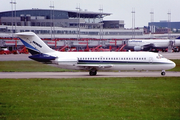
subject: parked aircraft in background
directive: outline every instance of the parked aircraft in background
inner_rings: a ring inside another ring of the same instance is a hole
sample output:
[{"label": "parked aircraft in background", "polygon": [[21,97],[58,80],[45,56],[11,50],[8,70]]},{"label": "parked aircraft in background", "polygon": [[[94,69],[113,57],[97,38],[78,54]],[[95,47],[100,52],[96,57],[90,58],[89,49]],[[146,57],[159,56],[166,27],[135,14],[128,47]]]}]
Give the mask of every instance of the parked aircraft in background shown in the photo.
[{"label": "parked aircraft in background", "polygon": [[96,75],[98,70],[162,70],[161,75],[165,75],[165,70],[174,68],[175,67],[175,63],[165,58],[161,55],[157,53],[147,52],[62,52],[56,51],[52,49],[43,42],[35,33],[31,32],[24,32],[20,33],[16,33],[16,34],[29,51],[29,52],[33,55],[28,57],[39,62],[54,64],[61,68],[70,69],[84,70],[88,70],[90,76]]},{"label": "parked aircraft in background", "polygon": [[133,49],[135,51],[151,51],[153,49],[168,49],[166,48],[172,49],[174,47],[180,46],[180,39],[178,38],[174,40],[166,39],[146,39],[148,40],[144,39],[131,39],[126,41],[128,42],[124,44],[126,44],[125,49]]}]

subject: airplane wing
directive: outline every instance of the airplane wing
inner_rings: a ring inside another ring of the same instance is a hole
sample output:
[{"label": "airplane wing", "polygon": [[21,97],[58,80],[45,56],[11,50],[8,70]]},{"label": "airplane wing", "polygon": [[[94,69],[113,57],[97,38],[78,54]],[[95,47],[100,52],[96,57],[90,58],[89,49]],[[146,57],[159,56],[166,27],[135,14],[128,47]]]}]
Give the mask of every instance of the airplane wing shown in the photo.
[{"label": "airplane wing", "polygon": [[154,45],[155,44],[152,43],[144,45],[144,47],[154,47]]},{"label": "airplane wing", "polygon": [[150,48],[154,48],[154,44],[152,43],[144,45],[143,46],[143,50],[150,50]]},{"label": "airplane wing", "polygon": [[77,64],[76,66],[81,68],[82,69],[90,70],[94,68],[97,70],[103,69],[106,68],[110,68],[114,66],[110,64],[109,65],[97,64]]}]

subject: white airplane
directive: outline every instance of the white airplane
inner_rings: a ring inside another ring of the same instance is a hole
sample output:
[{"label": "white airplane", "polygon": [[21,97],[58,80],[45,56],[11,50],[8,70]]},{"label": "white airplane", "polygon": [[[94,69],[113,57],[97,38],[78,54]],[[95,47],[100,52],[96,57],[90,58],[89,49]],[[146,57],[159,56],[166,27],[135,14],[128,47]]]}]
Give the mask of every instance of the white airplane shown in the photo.
[{"label": "white airplane", "polygon": [[148,40],[142,39],[131,39],[127,41],[127,45],[124,47],[127,49],[134,49],[134,51],[137,51],[144,50],[148,51],[152,49],[167,49],[169,46],[174,47],[180,46],[180,39],[178,38],[173,40],[167,39],[146,39]]},{"label": "white airplane", "polygon": [[56,51],[52,49],[43,42],[35,33],[31,32],[24,32],[20,33],[16,33],[16,34],[29,51],[29,52],[33,55],[28,57],[32,59],[39,62],[55,64],[59,67],[61,68],[79,70],[87,70],[89,71],[89,75],[92,76],[96,75],[98,70],[162,70],[161,75],[165,75],[165,70],[171,69],[175,67],[175,63],[165,58],[161,55],[157,53],[147,52],[62,52]]}]

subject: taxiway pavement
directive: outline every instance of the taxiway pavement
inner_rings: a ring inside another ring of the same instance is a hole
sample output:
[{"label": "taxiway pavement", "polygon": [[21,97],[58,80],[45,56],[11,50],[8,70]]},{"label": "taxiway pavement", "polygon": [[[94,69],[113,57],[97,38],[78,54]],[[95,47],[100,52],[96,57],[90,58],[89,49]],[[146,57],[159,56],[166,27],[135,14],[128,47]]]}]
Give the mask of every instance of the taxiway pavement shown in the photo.
[{"label": "taxiway pavement", "polygon": [[171,72],[167,71],[165,76],[162,76],[160,71],[153,72],[149,71],[150,72],[98,72],[96,76],[89,76],[89,73],[87,72],[0,72],[0,78],[32,78],[90,78],[109,77],[180,77],[180,72]]}]

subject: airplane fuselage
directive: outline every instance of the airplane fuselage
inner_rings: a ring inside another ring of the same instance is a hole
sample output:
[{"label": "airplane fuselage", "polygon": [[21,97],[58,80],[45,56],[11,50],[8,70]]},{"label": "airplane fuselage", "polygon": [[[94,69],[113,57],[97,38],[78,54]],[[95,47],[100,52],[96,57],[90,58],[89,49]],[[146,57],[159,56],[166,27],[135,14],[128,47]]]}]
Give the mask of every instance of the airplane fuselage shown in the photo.
[{"label": "airplane fuselage", "polygon": [[84,69],[88,70],[92,68],[93,67],[97,69],[98,70],[164,70],[173,68],[175,65],[173,62],[165,58],[161,55],[157,53],[145,52],[60,52],[61,53],[57,52],[53,53],[49,54],[57,57],[54,61],[53,63],[57,64],[59,67],[67,69],[80,69],[84,70]]},{"label": "airplane fuselage", "polygon": [[180,40],[178,39],[173,40],[167,39],[150,39],[146,40],[138,39],[131,39],[133,40],[128,40],[128,42],[126,48],[128,49],[143,50],[158,49],[164,49],[169,48],[167,47],[171,44],[169,43],[172,42],[172,46],[180,46]]}]

